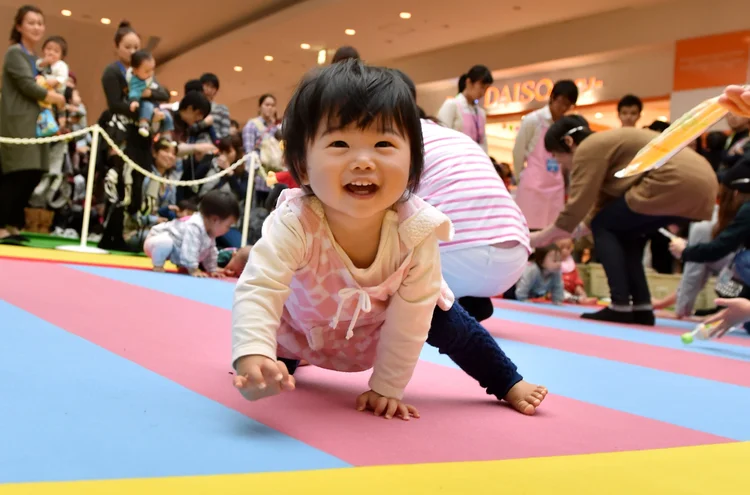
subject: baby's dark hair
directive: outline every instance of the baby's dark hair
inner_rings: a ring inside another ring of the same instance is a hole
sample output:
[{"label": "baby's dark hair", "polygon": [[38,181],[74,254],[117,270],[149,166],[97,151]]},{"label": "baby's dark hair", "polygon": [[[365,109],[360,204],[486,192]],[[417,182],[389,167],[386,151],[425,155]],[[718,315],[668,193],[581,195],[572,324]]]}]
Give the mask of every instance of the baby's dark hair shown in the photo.
[{"label": "baby's dark hair", "polygon": [[308,193],[314,192],[304,184],[307,174],[307,146],[314,141],[320,127],[324,125],[327,131],[335,131],[353,125],[362,130],[374,125],[381,131],[393,131],[408,139],[410,145],[411,163],[407,188],[411,193],[417,189],[424,165],[422,133],[418,110],[409,88],[399,73],[391,69],[369,66],[356,59],[351,59],[313,71],[305,76],[293,95],[285,112],[282,128],[285,145],[285,162],[295,181]]},{"label": "baby's dark hair", "polygon": [[199,211],[203,217],[215,216],[222,220],[229,218],[239,219],[240,215],[240,207],[238,201],[232,193],[215,190],[206,194],[201,200],[199,206]]},{"label": "baby's dark hair", "polygon": [[198,211],[198,204],[196,200],[191,198],[192,199],[185,199],[181,200],[177,203],[177,207],[182,211],[186,210],[193,211],[193,212]]},{"label": "baby's dark hair", "polygon": [[192,108],[199,111],[204,118],[210,114],[211,110],[211,104],[204,94],[202,92],[192,91],[185,94],[179,104],[178,110],[185,110]]},{"label": "baby's dark hair", "polygon": [[42,47],[43,50],[49,43],[55,43],[59,45],[61,50],[62,59],[66,58],[68,51],[68,45],[66,40],[62,36],[54,35],[46,39]]},{"label": "baby's dark hair", "polygon": [[131,59],[131,68],[135,69],[139,68],[143,62],[153,59],[153,55],[149,51],[145,50],[138,50],[132,54]]},{"label": "baby's dark hair", "polygon": [[530,260],[535,263],[536,263],[539,268],[543,270],[543,264],[546,257],[548,253],[553,252],[561,253],[561,249],[554,243],[547,246],[535,248],[535,249],[531,256]]}]

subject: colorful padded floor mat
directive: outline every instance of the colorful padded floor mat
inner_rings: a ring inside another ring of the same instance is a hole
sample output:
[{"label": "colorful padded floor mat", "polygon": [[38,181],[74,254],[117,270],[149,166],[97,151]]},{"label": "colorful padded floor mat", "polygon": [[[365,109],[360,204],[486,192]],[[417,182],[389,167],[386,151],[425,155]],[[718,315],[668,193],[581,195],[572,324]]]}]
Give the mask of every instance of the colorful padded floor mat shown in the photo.
[{"label": "colorful padded floor mat", "polygon": [[734,334],[721,341],[683,345],[678,337],[689,325],[663,321],[653,330],[579,320],[576,308],[554,308],[499,301],[494,317],[486,325],[528,380],[547,385],[551,393],[535,417],[524,417],[489,397],[446,358],[427,345],[407,393],[423,417],[410,422],[380,419],[354,410],[354,397],[366,388],[368,373],[344,374],[307,367],[299,369],[297,391],[255,403],[246,402],[231,386],[230,347],[232,283],[148,271],[0,258],[0,494],[31,494],[270,493],[445,494],[502,493],[522,494],[747,493],[750,480],[750,338]]}]

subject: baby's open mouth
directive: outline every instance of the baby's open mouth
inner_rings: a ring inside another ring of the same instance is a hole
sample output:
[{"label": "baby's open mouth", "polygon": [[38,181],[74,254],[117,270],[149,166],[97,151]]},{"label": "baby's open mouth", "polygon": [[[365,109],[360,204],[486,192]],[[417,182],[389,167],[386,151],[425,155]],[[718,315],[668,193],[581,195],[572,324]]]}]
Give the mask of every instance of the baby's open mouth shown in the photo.
[{"label": "baby's open mouth", "polygon": [[353,181],[345,186],[345,189],[351,193],[356,195],[360,195],[364,196],[374,194],[379,188],[379,186],[375,184],[368,181]]}]

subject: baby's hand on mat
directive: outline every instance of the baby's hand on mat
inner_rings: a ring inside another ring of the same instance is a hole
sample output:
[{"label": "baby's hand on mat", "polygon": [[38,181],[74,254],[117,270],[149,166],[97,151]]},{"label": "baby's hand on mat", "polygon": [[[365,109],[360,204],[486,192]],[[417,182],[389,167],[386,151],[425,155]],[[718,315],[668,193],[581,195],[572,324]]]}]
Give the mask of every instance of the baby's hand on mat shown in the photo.
[{"label": "baby's hand on mat", "polygon": [[194,277],[201,278],[205,278],[209,275],[199,269],[193,269],[195,270],[190,270],[188,271],[189,275]]},{"label": "baby's hand on mat", "polygon": [[274,360],[260,355],[250,355],[238,359],[236,363],[237,374],[234,379],[234,385],[242,394],[245,398],[252,401],[279,394],[283,390],[295,390],[295,378],[289,374],[286,366],[283,362]]},{"label": "baby's hand on mat", "polygon": [[356,401],[356,406],[358,411],[372,410],[376,416],[383,416],[387,419],[391,419],[395,416],[399,416],[404,420],[408,421],[410,417],[419,418],[419,413],[415,407],[404,403],[398,399],[385,397],[371,390],[359,395]]},{"label": "baby's hand on mat", "polygon": [[222,279],[226,277],[226,276],[223,270],[218,270],[214,272],[209,273],[211,278],[215,278]]}]

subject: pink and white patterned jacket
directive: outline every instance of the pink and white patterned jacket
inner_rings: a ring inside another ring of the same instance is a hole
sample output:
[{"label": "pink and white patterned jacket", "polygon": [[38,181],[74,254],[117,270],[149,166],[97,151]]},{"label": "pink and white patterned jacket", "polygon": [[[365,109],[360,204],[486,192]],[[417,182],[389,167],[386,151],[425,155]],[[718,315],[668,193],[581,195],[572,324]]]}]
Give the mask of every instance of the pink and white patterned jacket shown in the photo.
[{"label": "pink and white patterned jacket", "polygon": [[374,368],[369,384],[372,390],[382,395],[400,399],[417,363],[421,349],[426,340],[436,304],[446,311],[453,304],[453,296],[442,278],[438,241],[452,238],[453,228],[448,218],[416,196],[396,205],[384,218],[379,248],[374,263],[368,268],[356,268],[332,236],[320,201],[315,196],[306,196],[298,189],[284,191],[277,208],[265,221],[261,240],[254,246],[245,269],[236,286],[233,310],[233,362],[246,355],[262,355],[272,359],[279,357],[308,360],[312,365],[339,371],[356,372]]}]

